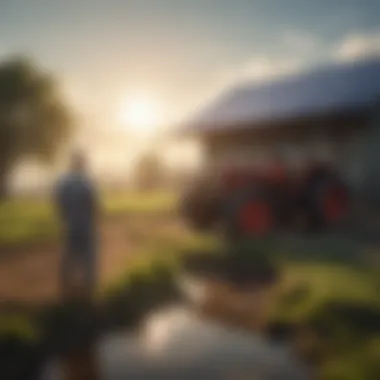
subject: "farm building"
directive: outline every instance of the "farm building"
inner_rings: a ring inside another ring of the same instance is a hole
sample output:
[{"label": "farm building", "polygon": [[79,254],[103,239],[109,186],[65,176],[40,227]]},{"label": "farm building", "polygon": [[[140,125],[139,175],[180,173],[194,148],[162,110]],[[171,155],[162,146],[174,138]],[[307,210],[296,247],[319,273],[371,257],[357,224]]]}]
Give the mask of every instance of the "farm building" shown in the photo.
[{"label": "farm building", "polygon": [[182,133],[198,136],[205,145],[208,164],[262,164],[274,153],[281,155],[291,167],[319,159],[328,160],[342,166],[348,165],[351,153],[365,141],[375,109],[375,105],[380,96],[380,59],[373,58],[367,60],[327,66],[319,69],[261,84],[246,84],[228,90],[182,126]]},{"label": "farm building", "polygon": [[[380,57],[351,62],[339,63],[260,84],[247,83],[228,90],[182,126],[181,133],[195,137],[200,140],[205,150],[205,181],[200,180],[187,198],[188,210],[200,210],[210,223],[221,219],[229,225],[239,226],[240,230],[269,231],[280,225],[290,225],[301,216],[307,225],[320,225],[327,226],[342,220],[351,208],[354,191],[361,191],[362,198],[371,199],[380,207],[380,126],[375,120],[379,112],[380,88]],[[206,196],[205,188],[214,188],[212,196]],[[199,216],[193,215],[189,219],[201,220]],[[278,178],[273,182],[273,172]]]}]

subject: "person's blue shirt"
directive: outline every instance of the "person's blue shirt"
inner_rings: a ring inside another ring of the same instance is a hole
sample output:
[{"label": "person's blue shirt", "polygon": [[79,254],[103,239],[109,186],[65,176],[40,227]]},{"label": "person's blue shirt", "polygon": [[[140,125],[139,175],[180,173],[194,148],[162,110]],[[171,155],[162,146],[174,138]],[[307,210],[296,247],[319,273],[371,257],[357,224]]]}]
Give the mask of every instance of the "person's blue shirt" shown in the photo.
[{"label": "person's blue shirt", "polygon": [[90,178],[84,173],[77,173],[73,172],[63,177],[59,182],[56,191],[56,202],[63,226],[67,233],[91,233],[95,226],[95,221],[97,209],[97,197],[95,187]]}]

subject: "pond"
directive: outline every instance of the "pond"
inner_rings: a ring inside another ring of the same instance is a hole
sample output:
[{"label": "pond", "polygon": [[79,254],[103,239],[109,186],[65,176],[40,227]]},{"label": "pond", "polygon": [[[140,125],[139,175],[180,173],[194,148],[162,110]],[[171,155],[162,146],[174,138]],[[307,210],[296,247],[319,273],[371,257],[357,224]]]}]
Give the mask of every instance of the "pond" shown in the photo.
[{"label": "pond", "polygon": [[85,349],[68,357],[52,362],[46,367],[41,380],[70,380],[79,379],[83,380],[162,379],[238,379],[287,380],[310,379],[309,369],[296,359],[291,350],[283,345],[270,343],[258,334],[252,334],[242,329],[229,327],[200,315],[191,307],[184,305],[177,305],[156,312],[146,318],[139,330],[133,333],[125,332],[110,334],[100,338],[95,347]]}]

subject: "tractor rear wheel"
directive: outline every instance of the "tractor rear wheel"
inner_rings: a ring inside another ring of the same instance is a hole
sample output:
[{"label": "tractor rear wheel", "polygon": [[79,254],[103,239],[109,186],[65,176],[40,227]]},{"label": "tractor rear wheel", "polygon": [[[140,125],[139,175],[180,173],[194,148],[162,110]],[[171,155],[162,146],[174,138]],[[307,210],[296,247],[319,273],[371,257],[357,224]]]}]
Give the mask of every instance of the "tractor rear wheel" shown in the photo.
[{"label": "tractor rear wheel", "polygon": [[257,190],[250,190],[237,195],[232,202],[232,209],[228,218],[229,234],[235,238],[259,238],[264,237],[270,233],[274,228],[275,220],[274,212],[272,203],[269,198],[265,195],[263,191]]},{"label": "tractor rear wheel", "polygon": [[344,184],[336,178],[326,178],[314,184],[314,186],[309,190],[307,206],[307,211],[309,223],[309,227],[313,230],[325,230],[338,225],[347,216],[349,209],[349,194],[348,190]]},{"label": "tractor rear wheel", "polygon": [[319,191],[317,202],[318,212],[322,221],[325,227],[333,226],[337,224],[343,220],[347,216],[349,205],[349,197],[348,190],[341,182],[334,180],[336,181],[329,181],[326,183],[321,184]]}]

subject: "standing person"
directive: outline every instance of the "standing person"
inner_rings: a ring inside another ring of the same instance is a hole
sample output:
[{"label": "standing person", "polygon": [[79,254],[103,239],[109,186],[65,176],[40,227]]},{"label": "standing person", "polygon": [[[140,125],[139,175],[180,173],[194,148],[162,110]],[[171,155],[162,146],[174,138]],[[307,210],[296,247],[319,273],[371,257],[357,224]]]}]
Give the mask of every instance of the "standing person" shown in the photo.
[{"label": "standing person", "polygon": [[62,226],[64,245],[61,259],[61,291],[64,298],[71,296],[73,276],[80,270],[81,274],[81,278],[85,295],[91,299],[93,297],[97,280],[97,230],[98,204],[97,193],[93,181],[89,178],[86,158],[82,152],[76,152],[71,156],[69,172],[59,181],[56,191],[55,198],[56,206]]}]

